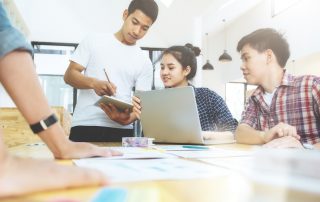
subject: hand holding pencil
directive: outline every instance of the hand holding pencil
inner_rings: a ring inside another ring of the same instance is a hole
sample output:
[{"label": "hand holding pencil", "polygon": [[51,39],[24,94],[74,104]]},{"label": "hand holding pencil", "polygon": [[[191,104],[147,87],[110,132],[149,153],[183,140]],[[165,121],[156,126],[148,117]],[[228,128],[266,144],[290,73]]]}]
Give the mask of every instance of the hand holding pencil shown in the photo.
[{"label": "hand holding pencil", "polygon": [[116,86],[110,81],[109,77],[105,68],[103,69],[108,82],[107,86],[108,90],[108,92],[109,92],[111,93],[107,95],[115,95],[116,93]]},{"label": "hand holding pencil", "polygon": [[95,80],[94,81],[92,84],[93,87],[92,88],[95,92],[96,94],[100,96],[107,95],[111,96],[116,94],[116,89],[117,87],[111,82],[105,69],[103,69],[105,76],[106,76],[106,80],[93,79]]}]

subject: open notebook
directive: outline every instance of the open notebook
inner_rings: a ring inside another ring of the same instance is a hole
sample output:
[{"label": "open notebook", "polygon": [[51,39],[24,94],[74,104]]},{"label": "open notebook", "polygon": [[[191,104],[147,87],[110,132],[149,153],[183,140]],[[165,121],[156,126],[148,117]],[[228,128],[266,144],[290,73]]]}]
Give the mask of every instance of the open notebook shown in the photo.
[{"label": "open notebook", "polygon": [[155,138],[155,142],[162,143],[172,143],[195,144],[212,144],[233,143],[234,141],[233,135],[228,138],[218,138],[214,140],[204,140],[202,135],[204,131],[202,133],[193,87],[189,86],[188,87],[174,88],[141,92],[137,92],[136,96],[140,97],[142,109],[141,114],[141,121],[144,135],[151,138]]}]

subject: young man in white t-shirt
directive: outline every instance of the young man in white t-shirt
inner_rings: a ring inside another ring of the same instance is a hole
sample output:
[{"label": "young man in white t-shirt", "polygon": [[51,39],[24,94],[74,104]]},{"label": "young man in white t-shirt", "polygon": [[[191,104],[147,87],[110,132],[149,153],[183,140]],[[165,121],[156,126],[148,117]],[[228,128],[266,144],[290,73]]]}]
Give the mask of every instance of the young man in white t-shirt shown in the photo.
[{"label": "young man in white t-shirt", "polygon": [[[73,116],[72,126],[70,135],[70,139],[74,141],[88,141],[92,142],[107,141],[120,141],[122,137],[133,135],[132,122],[136,120],[136,115],[127,111],[119,111],[112,105],[104,105],[100,108],[94,105],[101,95],[114,95],[115,97],[125,101],[131,102],[131,95],[133,87],[137,90],[150,90],[152,79],[152,65],[150,60],[135,43],[144,36],[155,21],[158,14],[158,6],[154,0],[132,0],[128,8],[123,12],[123,24],[120,30],[114,34],[93,34],[86,37],[79,45],[70,60],[70,64],[64,76],[65,82],[74,87],[80,89],[76,107]],[[106,77],[104,70],[106,71],[110,81]]]}]

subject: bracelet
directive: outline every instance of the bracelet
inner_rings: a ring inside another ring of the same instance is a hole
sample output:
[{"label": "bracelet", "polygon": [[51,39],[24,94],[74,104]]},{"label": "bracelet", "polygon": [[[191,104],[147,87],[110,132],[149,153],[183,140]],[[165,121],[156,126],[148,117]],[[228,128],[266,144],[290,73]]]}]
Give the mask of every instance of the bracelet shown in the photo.
[{"label": "bracelet", "polygon": [[47,129],[52,125],[56,123],[58,120],[55,114],[51,114],[50,116],[43,120],[41,120],[37,123],[30,125],[31,130],[36,134]]}]

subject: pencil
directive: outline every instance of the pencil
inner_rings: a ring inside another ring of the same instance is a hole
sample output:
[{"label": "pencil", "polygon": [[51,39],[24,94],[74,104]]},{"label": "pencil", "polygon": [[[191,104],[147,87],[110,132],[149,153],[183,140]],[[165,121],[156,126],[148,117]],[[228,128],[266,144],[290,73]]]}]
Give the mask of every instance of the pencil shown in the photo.
[{"label": "pencil", "polygon": [[108,82],[111,83],[111,82],[109,78],[105,68],[103,69]]}]

